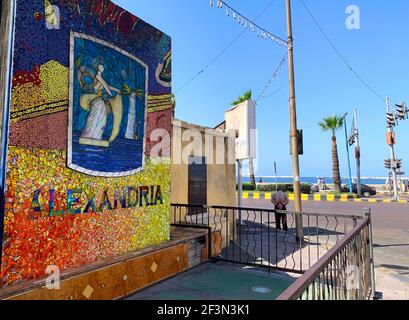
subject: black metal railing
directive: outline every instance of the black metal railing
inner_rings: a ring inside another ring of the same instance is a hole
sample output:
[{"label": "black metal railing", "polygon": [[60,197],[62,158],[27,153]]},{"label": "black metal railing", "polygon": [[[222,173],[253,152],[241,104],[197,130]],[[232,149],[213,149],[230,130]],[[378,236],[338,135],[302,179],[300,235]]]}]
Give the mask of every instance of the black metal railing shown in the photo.
[{"label": "black metal railing", "polygon": [[[273,210],[256,208],[244,208],[217,206],[199,206],[179,204],[172,204],[172,225],[210,227],[212,236],[210,240],[212,249],[211,258],[240,264],[261,266],[270,270],[275,269],[297,273],[303,273],[307,270],[323,256],[351,230],[357,225],[357,221],[362,220],[364,217],[353,215],[339,215],[316,213],[309,213],[281,212]],[[296,239],[296,220],[297,216],[303,222],[304,239]],[[286,222],[286,230],[278,229],[277,221]]]},{"label": "black metal railing", "polygon": [[327,253],[310,269],[299,278],[284,292],[278,298],[278,300],[364,300],[369,298],[375,296],[375,278],[373,264],[372,237],[371,221],[370,215],[363,220]]}]

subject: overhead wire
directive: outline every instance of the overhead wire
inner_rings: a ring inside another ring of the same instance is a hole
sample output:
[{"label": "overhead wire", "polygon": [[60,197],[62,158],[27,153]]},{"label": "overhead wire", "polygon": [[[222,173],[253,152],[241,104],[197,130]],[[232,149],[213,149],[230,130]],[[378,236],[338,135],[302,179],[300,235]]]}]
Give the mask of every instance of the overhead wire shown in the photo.
[{"label": "overhead wire", "polygon": [[324,30],[323,28],[313,14],[304,1],[305,0],[300,0],[304,8],[308,14],[322,34],[326,40],[338,56],[347,67],[358,80],[375,96],[380,100],[385,103],[385,97],[384,97],[374,90],[368,83],[368,82],[363,79],[342,54],[335,45]]},{"label": "overhead wire", "polygon": [[[245,29],[241,32],[230,42],[212,59],[210,61],[205,67],[198,72],[175,91],[176,94],[186,87],[197,78],[202,74],[212,65],[222,56],[227,52],[227,50],[231,48],[244,34],[249,29]],[[264,15],[265,13],[271,6],[275,0],[271,0],[255,18],[254,21],[257,21],[260,17]]]}]

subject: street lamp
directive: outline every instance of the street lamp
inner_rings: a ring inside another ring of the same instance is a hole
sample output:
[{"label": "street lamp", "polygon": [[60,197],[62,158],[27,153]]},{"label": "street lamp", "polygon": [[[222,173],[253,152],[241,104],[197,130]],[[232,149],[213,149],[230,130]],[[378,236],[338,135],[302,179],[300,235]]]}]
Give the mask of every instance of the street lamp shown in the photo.
[{"label": "street lamp", "polygon": [[348,114],[346,112],[343,118],[345,133],[346,145],[347,155],[349,174],[349,189],[351,194],[353,192],[352,185],[352,177],[350,160],[349,143],[348,135],[347,131],[347,127],[346,118]]}]

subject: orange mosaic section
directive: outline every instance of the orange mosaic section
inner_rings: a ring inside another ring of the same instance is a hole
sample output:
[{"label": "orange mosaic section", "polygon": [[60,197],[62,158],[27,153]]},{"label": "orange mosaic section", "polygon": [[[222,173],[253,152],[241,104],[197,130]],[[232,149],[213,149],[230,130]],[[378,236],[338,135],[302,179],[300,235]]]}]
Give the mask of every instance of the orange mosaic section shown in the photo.
[{"label": "orange mosaic section", "polygon": [[[7,189],[2,265],[0,276],[0,284],[4,286],[20,282],[25,279],[33,279],[44,276],[47,266],[56,265],[62,270],[81,266],[169,240],[169,229],[168,216],[170,175],[168,165],[164,163],[153,163],[147,161],[145,170],[137,175],[119,178],[100,178],[92,177],[67,169],[65,151],[10,147],[8,156]],[[146,186],[154,185],[161,187],[163,203],[150,204],[151,196],[143,199],[141,207],[134,201],[132,206],[123,208],[116,198],[115,191],[130,187]],[[70,204],[68,197],[69,190],[74,190],[77,201]],[[95,204],[84,214],[84,209],[93,194]],[[54,190],[55,194],[51,208],[50,190]],[[51,217],[51,209],[58,213]]]}]

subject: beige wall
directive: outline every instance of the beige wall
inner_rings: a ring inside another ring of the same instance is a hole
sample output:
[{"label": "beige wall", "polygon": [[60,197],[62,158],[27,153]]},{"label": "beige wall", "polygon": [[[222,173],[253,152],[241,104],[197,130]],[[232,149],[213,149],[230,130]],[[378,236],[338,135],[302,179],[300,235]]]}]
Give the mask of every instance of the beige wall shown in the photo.
[{"label": "beige wall", "polygon": [[[229,165],[229,147],[230,149],[230,157],[234,157],[234,137],[231,136],[219,130],[213,132],[214,142],[212,152],[205,152],[205,132],[206,128],[198,126],[174,119],[173,124],[172,151],[171,188],[171,203],[188,204],[188,156],[208,156],[206,159],[214,161],[211,163],[216,163],[216,151],[224,150],[224,154],[223,164],[207,164],[207,205],[232,206],[236,206],[235,171],[235,162],[231,160]],[[197,129],[201,136],[202,140],[202,146],[197,145],[196,151],[186,152],[186,149],[194,149],[188,147],[191,141],[182,142],[182,137],[187,129]],[[177,164],[178,161],[182,161],[182,164]]]}]

